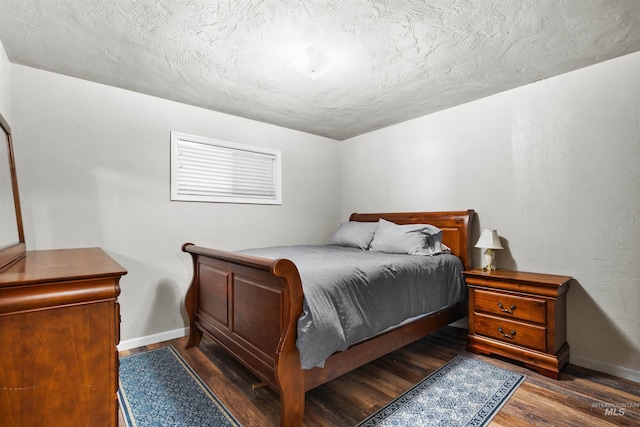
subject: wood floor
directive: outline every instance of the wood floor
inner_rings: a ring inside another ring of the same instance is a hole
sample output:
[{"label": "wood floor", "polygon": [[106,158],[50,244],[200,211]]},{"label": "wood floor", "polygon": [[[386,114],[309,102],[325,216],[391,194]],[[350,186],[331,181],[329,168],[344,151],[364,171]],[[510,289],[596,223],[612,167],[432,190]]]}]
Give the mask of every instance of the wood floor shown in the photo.
[{"label": "wood floor", "polygon": [[[527,375],[526,380],[491,422],[491,427],[546,426],[640,426],[640,384],[569,364],[562,372],[559,380],[550,379],[516,364],[504,360],[477,355],[466,352],[466,330],[449,327],[317,388],[307,392],[304,426],[354,426],[432,372],[459,354],[480,360]],[[267,388],[251,389],[257,380],[241,365],[229,356],[216,344],[205,338],[198,348],[184,349],[186,337],[142,348],[121,352],[121,356],[172,344],[244,427],[278,426],[279,420],[279,400],[277,394]]]}]

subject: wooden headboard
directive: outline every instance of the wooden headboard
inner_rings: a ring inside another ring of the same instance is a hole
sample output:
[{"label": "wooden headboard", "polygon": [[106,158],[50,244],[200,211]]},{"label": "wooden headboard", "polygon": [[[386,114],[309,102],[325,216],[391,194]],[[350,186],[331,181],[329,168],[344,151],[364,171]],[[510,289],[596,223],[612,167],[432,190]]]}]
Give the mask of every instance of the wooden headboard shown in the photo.
[{"label": "wooden headboard", "polygon": [[381,218],[399,224],[412,224],[416,223],[433,225],[439,228],[443,231],[443,243],[451,249],[452,253],[459,257],[462,261],[465,269],[471,268],[471,263],[472,257],[471,252],[473,245],[471,241],[471,225],[475,216],[475,211],[470,209],[466,211],[426,212],[386,213],[369,213],[365,214],[353,213],[350,217],[350,221],[371,222],[376,222]]}]

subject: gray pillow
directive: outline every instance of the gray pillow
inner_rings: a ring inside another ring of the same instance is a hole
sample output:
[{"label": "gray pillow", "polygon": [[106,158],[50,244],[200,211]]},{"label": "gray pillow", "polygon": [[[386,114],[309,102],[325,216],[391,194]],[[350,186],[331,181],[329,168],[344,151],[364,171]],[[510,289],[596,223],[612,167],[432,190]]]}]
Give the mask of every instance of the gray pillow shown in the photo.
[{"label": "gray pillow", "polygon": [[380,219],[372,241],[370,246],[370,250],[379,252],[392,253],[415,255],[434,255],[442,253],[442,231],[438,228],[432,225],[426,224],[412,224],[400,225],[381,219]]},{"label": "gray pillow", "polygon": [[342,223],[336,232],[329,241],[328,244],[333,245],[350,247],[354,247],[366,250],[368,249],[378,225],[376,222],[366,222],[350,221]]}]

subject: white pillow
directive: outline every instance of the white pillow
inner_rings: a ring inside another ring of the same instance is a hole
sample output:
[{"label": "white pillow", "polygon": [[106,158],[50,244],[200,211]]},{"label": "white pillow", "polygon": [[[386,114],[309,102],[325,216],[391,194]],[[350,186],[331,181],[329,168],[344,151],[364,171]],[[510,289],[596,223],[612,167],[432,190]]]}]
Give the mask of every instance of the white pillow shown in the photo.
[{"label": "white pillow", "polygon": [[336,232],[329,241],[328,245],[333,245],[349,247],[354,247],[366,250],[368,249],[378,225],[376,222],[366,222],[350,221],[342,223]]}]

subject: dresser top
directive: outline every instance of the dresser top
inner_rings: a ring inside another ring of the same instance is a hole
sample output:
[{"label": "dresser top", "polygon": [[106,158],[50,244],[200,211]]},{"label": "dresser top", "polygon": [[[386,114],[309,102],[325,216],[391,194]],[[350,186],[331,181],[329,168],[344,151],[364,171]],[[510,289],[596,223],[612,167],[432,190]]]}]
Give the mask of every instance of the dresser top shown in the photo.
[{"label": "dresser top", "polygon": [[67,249],[49,250],[27,251],[24,257],[0,270],[0,288],[20,284],[31,284],[35,283],[87,279],[125,275],[127,271],[100,248],[83,248],[79,249]]}]

